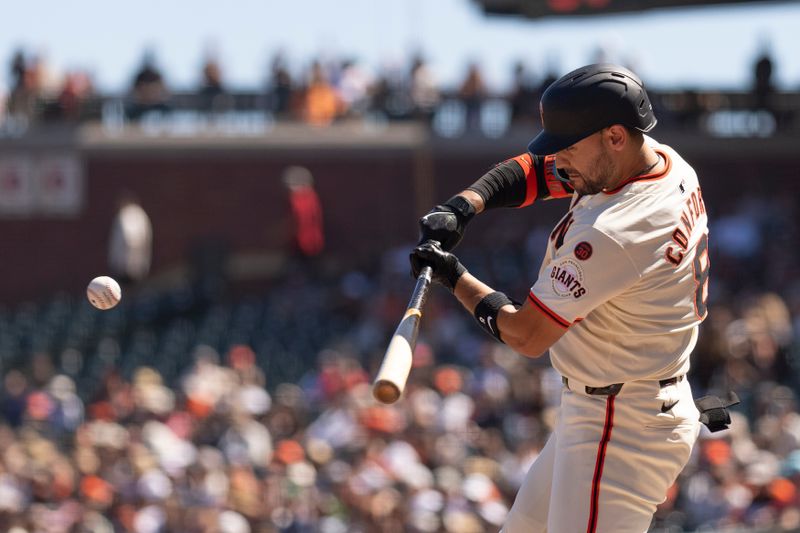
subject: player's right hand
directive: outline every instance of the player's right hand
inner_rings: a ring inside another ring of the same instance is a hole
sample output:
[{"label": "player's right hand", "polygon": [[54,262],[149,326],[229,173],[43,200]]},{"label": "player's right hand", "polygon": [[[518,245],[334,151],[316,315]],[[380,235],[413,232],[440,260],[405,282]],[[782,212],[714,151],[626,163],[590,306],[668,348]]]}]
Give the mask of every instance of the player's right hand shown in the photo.
[{"label": "player's right hand", "polygon": [[419,244],[432,240],[438,241],[444,251],[452,250],[462,239],[467,224],[475,214],[475,208],[461,196],[454,196],[444,203],[436,206],[419,220],[420,236]]},{"label": "player's right hand", "polygon": [[467,271],[454,254],[443,250],[438,242],[434,241],[428,241],[416,247],[410,254],[410,259],[413,277],[417,277],[424,266],[432,266],[432,279],[452,291],[460,277]]}]

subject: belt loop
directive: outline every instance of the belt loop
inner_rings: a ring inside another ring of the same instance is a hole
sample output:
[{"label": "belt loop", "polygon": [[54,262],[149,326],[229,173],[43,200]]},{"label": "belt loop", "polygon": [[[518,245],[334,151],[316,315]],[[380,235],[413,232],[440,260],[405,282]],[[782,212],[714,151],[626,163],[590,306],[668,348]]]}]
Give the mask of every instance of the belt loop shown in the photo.
[{"label": "belt loop", "polygon": [[685,374],[665,379],[659,380],[659,387],[662,388],[675,384],[679,383],[685,378]]}]

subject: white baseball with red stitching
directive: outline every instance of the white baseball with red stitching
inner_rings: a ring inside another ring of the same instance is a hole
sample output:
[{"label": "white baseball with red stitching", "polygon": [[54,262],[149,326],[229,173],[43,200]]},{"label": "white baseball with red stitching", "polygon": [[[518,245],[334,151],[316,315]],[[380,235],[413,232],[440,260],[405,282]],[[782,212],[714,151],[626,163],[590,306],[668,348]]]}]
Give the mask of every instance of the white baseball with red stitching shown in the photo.
[{"label": "white baseball with red stitching", "polygon": [[95,307],[102,310],[107,310],[112,308],[118,304],[121,299],[121,289],[119,285],[113,278],[106,276],[98,276],[91,281],[87,288],[87,297],[90,303]]}]

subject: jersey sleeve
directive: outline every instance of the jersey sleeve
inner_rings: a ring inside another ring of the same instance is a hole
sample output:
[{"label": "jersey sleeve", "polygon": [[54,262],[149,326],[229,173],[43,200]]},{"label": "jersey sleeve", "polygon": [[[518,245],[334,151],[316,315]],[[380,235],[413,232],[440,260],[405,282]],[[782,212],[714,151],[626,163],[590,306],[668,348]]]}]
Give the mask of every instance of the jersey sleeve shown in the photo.
[{"label": "jersey sleeve", "polygon": [[640,278],[640,273],[625,250],[617,242],[598,230],[590,227],[581,230],[577,228],[569,229],[567,237],[557,235],[558,227],[551,239],[562,239],[563,243],[555,251],[555,256],[543,264],[539,277],[531,289],[528,297],[529,301],[555,322],[565,328],[583,319],[595,308],[631,286]]},{"label": "jersey sleeve", "polygon": [[558,179],[554,156],[539,157],[526,153],[506,160],[496,165],[468,188],[478,194],[483,199],[485,210],[500,207],[522,207],[530,205],[537,200],[544,200],[569,197],[574,193],[569,184],[563,182]]}]

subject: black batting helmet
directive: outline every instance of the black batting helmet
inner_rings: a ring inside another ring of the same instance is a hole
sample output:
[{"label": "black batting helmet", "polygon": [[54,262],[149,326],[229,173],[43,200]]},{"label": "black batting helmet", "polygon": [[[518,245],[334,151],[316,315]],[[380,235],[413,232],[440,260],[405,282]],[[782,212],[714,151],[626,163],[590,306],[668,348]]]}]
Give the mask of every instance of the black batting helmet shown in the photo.
[{"label": "black batting helmet", "polygon": [[543,94],[540,103],[540,108],[543,130],[529,143],[528,151],[536,155],[546,155],[553,154],[608,126],[619,124],[645,132],[650,131],[657,121],[642,81],[630,70],[614,64],[591,64],[575,70],[563,76],[548,87]]}]

